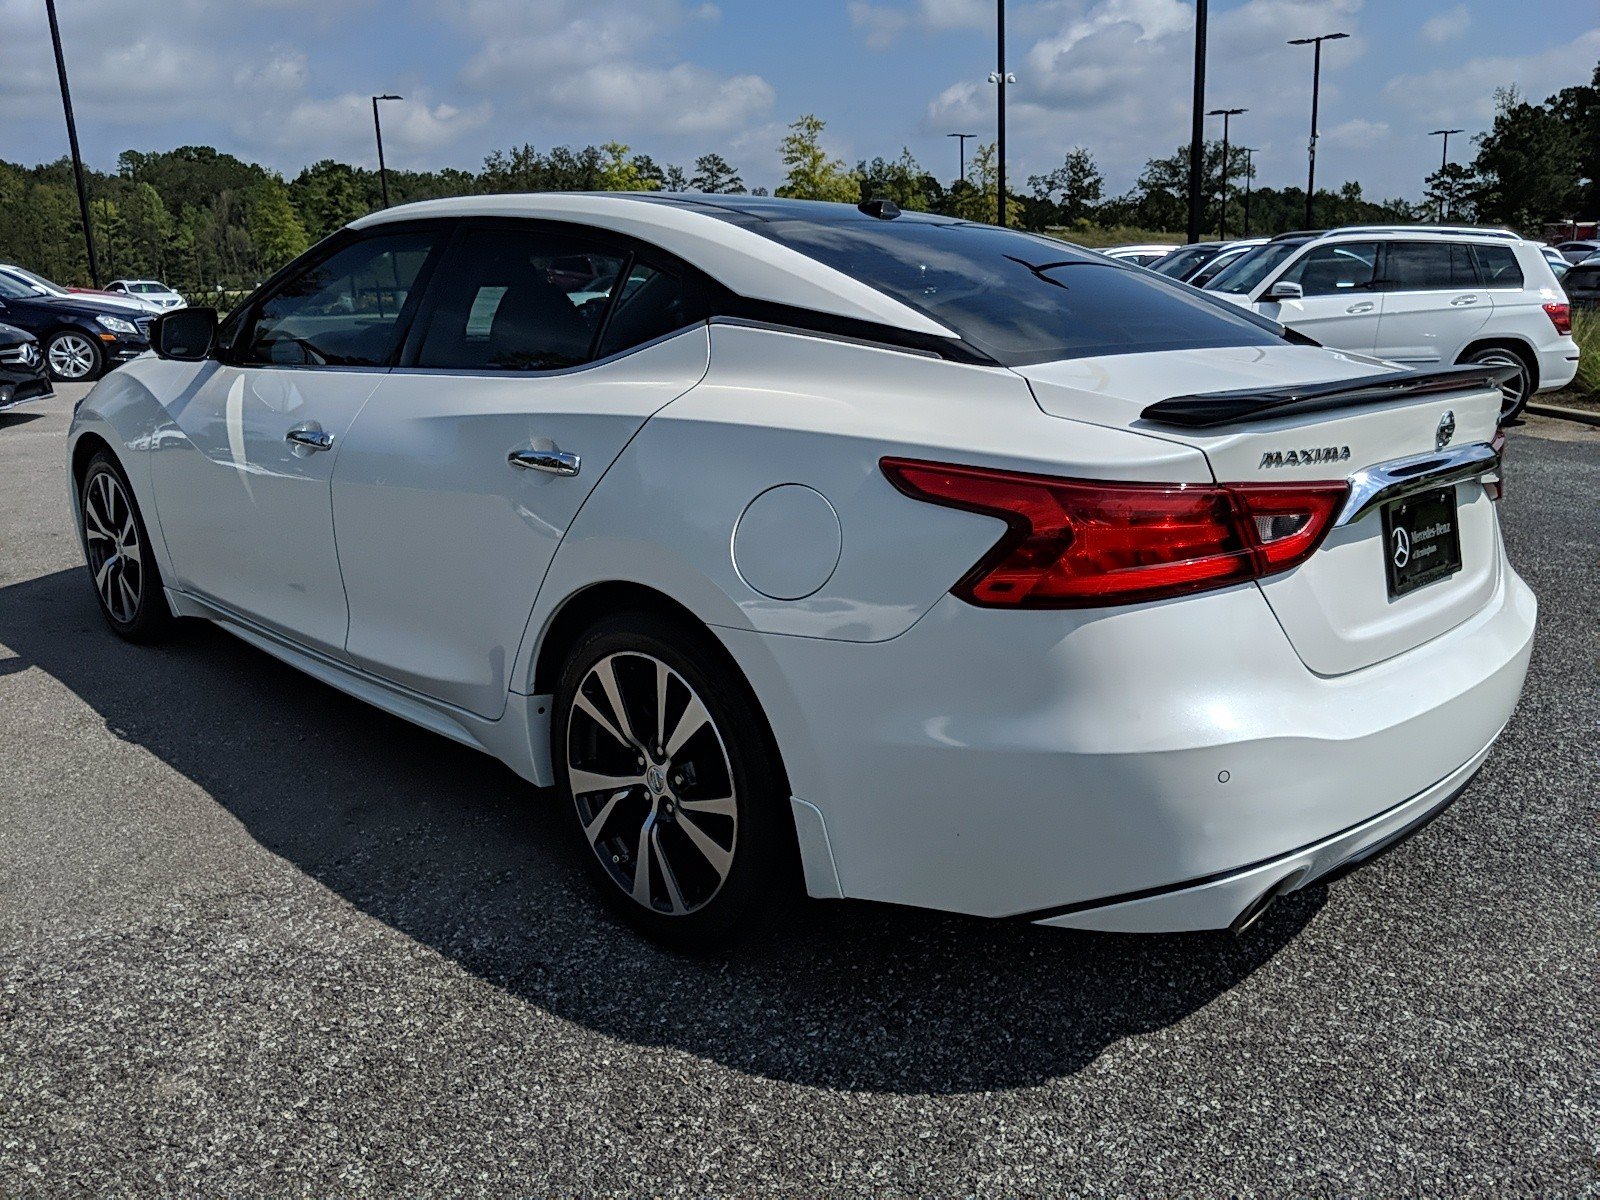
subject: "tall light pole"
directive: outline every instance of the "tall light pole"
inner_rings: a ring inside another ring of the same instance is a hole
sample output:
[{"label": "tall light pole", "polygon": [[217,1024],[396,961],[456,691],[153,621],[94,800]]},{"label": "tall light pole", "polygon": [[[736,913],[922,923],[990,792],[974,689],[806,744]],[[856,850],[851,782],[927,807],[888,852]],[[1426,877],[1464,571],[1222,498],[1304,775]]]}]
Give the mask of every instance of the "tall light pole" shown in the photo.
[{"label": "tall light pole", "polygon": [[1219,212],[1218,236],[1220,240],[1225,240],[1225,215],[1229,176],[1228,165],[1229,143],[1229,123],[1231,116],[1243,114],[1249,110],[1242,108],[1212,110],[1205,115],[1212,116],[1222,115],[1224,123],[1222,150],[1221,205]]},{"label": "tall light pole", "polygon": [[1196,23],[1193,78],[1193,92],[1189,162],[1187,240],[1190,244],[1199,241],[1203,190],[1205,63],[1208,13],[1206,0],[1196,0]]},{"label": "tall light pole", "polygon": [[88,198],[57,17],[54,0],[45,0],[62,98],[86,247],[88,267],[92,284],[97,289],[100,284],[100,277],[92,230]]},{"label": "tall light pole", "polygon": [[1243,211],[1243,227],[1241,236],[1247,239],[1250,235],[1250,205],[1251,183],[1253,172],[1253,158],[1254,148],[1240,147],[1247,157],[1246,176],[1246,182]]},{"label": "tall light pole", "polygon": [[383,206],[386,210],[390,205],[387,178],[378,106],[380,101],[398,101],[404,98],[400,96],[389,94],[372,96],[372,106],[379,164],[380,180]]},{"label": "tall light pole", "polygon": [[1443,140],[1440,171],[1441,175],[1438,208],[1438,218],[1442,224],[1447,215],[1445,203],[1446,195],[1445,187],[1446,181],[1443,174],[1448,164],[1448,144],[1450,135],[1463,132],[1463,129],[1443,129],[1432,131],[1429,136],[1442,136]]},{"label": "tall light pole", "polygon": [[1344,39],[1350,36],[1342,31],[1309,38],[1289,40],[1290,45],[1312,44],[1314,48],[1314,59],[1310,139],[1308,143],[1308,182],[1306,194],[1305,224],[1308,229],[1315,226],[1313,206],[1314,202],[1316,147],[1319,135],[1318,121],[1320,83],[1320,62],[1323,41]]},{"label": "tall light pole", "polygon": [[997,0],[997,70],[989,74],[988,81],[997,86],[997,224],[1003,227],[1006,223],[1006,84],[1016,82],[1016,77],[1005,70],[1005,0]]},{"label": "tall light pole", "polygon": [[959,169],[958,180],[965,180],[965,141],[979,136],[972,133],[950,133],[945,136],[959,139]]}]

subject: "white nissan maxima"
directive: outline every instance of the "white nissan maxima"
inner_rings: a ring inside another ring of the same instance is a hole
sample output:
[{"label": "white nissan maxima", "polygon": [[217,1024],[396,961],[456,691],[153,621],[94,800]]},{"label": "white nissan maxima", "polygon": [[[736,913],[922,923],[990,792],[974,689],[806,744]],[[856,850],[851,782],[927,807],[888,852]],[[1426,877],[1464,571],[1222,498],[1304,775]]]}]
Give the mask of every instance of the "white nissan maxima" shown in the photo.
[{"label": "white nissan maxima", "polygon": [[91,579],[112,630],[143,642],[180,617],[206,618],[334,687],[499,758],[534,784],[554,786],[602,896],[648,933],[684,946],[721,945],[769,922],[787,896],[856,897],[1078,928],[1150,931],[1243,927],[1278,895],[1338,876],[1425,824],[1464,790],[1514,708],[1532,649],[1536,600],[1508,563],[1499,528],[1499,367],[1406,371],[1358,354],[1331,351],[1170,280],[1040,236],[899,210],[739,197],[559,194],[415,203],[359,220],[280,272],[221,323],[205,308],[160,317],[151,353],[102,381],[75,414],[70,483]]}]

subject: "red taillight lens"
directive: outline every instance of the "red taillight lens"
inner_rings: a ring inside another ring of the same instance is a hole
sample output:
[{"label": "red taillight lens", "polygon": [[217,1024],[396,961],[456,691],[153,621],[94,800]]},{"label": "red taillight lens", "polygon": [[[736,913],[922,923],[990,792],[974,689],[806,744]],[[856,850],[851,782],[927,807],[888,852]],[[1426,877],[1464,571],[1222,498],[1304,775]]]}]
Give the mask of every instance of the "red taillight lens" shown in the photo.
[{"label": "red taillight lens", "polygon": [[1559,335],[1571,335],[1572,329],[1570,303],[1545,303],[1543,308]]},{"label": "red taillight lens", "polygon": [[1290,569],[1306,559],[1323,539],[1348,491],[1347,483],[1187,485],[1114,483],[1066,479],[973,467],[885,458],[880,465],[886,476],[902,493],[919,500],[997,517],[1010,527],[993,548],[952,590],[957,596],[982,606],[1053,608],[1106,606],[1173,596],[1246,581]]}]

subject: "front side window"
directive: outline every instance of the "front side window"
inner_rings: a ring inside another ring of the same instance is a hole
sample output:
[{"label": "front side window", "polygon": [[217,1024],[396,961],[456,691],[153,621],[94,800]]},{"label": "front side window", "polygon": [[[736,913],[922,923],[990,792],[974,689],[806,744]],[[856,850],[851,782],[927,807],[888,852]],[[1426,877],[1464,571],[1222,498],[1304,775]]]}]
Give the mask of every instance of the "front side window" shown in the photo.
[{"label": "front side window", "polygon": [[255,307],[254,319],[236,358],[245,365],[342,366],[388,366],[403,333],[402,322],[414,286],[438,234],[430,231],[387,234],[361,239],[298,271]]},{"label": "front side window", "polygon": [[618,276],[626,264],[626,254],[575,244],[571,237],[536,229],[519,230],[489,228],[469,230],[453,248],[431,288],[431,310],[417,365],[440,368],[522,371],[559,369],[587,362]]},{"label": "front side window", "polygon": [[1370,290],[1374,282],[1378,248],[1376,243],[1342,243],[1316,246],[1286,270],[1278,281],[1299,282],[1306,297],[1341,294]]},{"label": "front side window", "polygon": [[1455,290],[1477,287],[1477,278],[1469,248],[1465,245],[1437,242],[1398,242],[1387,245],[1383,282],[1388,290],[1399,291]]}]

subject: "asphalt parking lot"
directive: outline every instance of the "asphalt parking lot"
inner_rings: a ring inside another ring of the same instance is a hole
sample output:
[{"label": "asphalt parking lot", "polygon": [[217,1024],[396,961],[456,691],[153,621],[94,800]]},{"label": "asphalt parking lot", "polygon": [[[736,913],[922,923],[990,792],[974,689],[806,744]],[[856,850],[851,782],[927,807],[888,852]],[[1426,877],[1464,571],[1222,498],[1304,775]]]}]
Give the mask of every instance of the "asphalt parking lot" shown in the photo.
[{"label": "asphalt parking lot", "polygon": [[1423,835],[1337,885],[1290,897],[1247,935],[1127,938],[1001,925],[858,904],[812,905],[799,929],[733,962],[686,961],[643,944],[598,913],[561,835],[560,814],[497,763],[364,707],[208,627],[154,650],[123,646],[103,628],[79,560],[61,476],[73,389],[0,417],[0,1193],[302,1192],[685,1193],[1581,1193],[1600,1180],[1600,1009],[1594,881],[1600,766],[1595,747],[1600,598],[1600,431],[1534,417],[1514,433],[1505,524],[1513,558],[1542,600],[1539,640],[1523,705],[1471,792]]}]

